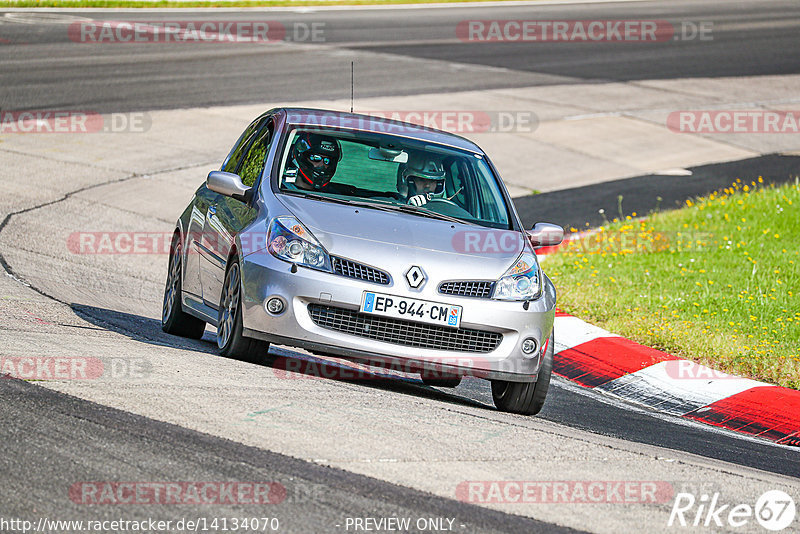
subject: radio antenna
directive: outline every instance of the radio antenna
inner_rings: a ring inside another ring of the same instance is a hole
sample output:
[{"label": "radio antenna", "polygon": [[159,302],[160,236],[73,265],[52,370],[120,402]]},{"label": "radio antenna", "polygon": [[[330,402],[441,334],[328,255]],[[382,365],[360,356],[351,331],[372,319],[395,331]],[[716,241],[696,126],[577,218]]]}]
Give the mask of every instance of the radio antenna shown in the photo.
[{"label": "radio antenna", "polygon": [[353,113],[354,91],[354,61],[351,61],[351,105],[350,112]]}]

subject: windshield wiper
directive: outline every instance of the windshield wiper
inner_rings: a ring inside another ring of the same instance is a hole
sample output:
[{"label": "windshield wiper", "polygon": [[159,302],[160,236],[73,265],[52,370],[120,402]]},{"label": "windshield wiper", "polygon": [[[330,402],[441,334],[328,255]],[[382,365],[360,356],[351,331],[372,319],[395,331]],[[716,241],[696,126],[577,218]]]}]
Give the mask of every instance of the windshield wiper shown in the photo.
[{"label": "windshield wiper", "polygon": [[406,213],[411,213],[417,215],[444,220],[451,222],[466,223],[464,220],[451,216],[439,213],[425,208],[404,204],[398,204],[390,202],[378,200],[374,200],[371,202],[364,202],[359,204],[369,207],[386,211],[400,211]]},{"label": "windshield wiper", "polygon": [[309,198],[343,204],[376,209],[378,210],[395,212],[399,211],[425,217],[437,219],[464,224],[467,222],[462,219],[439,213],[425,208],[408,205],[375,200],[370,202],[332,197],[326,196],[311,192],[298,193],[293,191],[284,191],[284,193],[294,196]]},{"label": "windshield wiper", "polygon": [[465,220],[453,216],[442,214],[426,208],[403,204],[392,204],[391,206],[400,211],[423,216],[430,218],[434,218],[462,224],[468,224]]},{"label": "windshield wiper", "polygon": [[286,194],[303,198],[311,198],[317,200],[327,201],[337,203],[348,205],[365,206],[365,207],[370,206],[370,204],[353,200],[326,196],[311,192],[300,193],[292,191],[282,191]]}]

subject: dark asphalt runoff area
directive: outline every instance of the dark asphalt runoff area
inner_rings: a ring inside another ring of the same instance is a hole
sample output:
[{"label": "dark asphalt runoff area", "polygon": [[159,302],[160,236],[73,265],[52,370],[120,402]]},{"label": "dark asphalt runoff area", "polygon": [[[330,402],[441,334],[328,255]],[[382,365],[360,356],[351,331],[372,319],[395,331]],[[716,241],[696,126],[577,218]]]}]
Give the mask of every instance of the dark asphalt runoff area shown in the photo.
[{"label": "dark asphalt runoff area", "polygon": [[[793,0],[746,2],[675,1],[528,6],[462,7],[415,9],[256,11],[78,11],[28,15],[0,14],[0,109],[90,110],[104,113],[256,103],[272,100],[348,99],[350,95],[350,62],[355,60],[356,98],[555,84],[654,79],[785,74],[800,72],[800,3]],[[663,20],[678,28],[678,40],[644,43],[567,43],[462,42],[456,34],[459,22],[486,18],[541,20]],[[140,21],[274,21],[286,28],[286,41],[278,43],[126,43],[98,44],[75,42],[69,38],[69,24],[82,18],[95,20]],[[683,23],[712,27],[713,40],[682,39]],[[316,42],[311,38],[313,28],[323,29]]]},{"label": "dark asphalt runoff area", "polygon": [[621,219],[634,213],[641,217],[655,211],[674,209],[684,204],[687,199],[708,194],[728,187],[738,178],[745,184],[762,178],[765,185],[792,182],[800,175],[800,156],[767,155],[738,161],[692,167],[687,169],[692,174],[683,176],[663,175],[647,175],[617,180],[523,197],[515,198],[514,203],[527,229],[537,222],[546,221],[568,228],[582,229],[599,226],[616,217]]}]

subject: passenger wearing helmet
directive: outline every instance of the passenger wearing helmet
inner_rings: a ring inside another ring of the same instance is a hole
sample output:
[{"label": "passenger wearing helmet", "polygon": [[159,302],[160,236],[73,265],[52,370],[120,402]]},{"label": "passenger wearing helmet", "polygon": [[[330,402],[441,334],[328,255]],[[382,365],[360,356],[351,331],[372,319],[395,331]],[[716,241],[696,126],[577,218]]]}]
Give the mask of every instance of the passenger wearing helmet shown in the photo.
[{"label": "passenger wearing helmet", "polygon": [[336,192],[329,187],[341,157],[341,148],[338,141],[334,138],[308,132],[301,132],[293,144],[291,155],[291,161],[285,172],[287,177],[294,177],[294,186],[306,190],[318,190]]},{"label": "passenger wearing helmet", "polygon": [[430,158],[410,157],[401,172],[401,180],[407,189],[407,203],[416,206],[422,206],[431,200],[444,197],[445,181],[445,173],[441,163]]}]

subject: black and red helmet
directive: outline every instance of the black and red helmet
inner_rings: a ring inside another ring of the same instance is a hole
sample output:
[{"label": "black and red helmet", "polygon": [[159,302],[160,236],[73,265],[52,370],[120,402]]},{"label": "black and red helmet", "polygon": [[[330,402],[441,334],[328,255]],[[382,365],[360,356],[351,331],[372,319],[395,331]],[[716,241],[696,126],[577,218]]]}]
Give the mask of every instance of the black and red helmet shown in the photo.
[{"label": "black and red helmet", "polygon": [[327,186],[335,173],[338,163],[341,158],[341,148],[337,139],[328,136],[307,132],[301,132],[293,144],[293,158],[298,168],[298,179],[303,180],[314,187],[319,188]]}]

